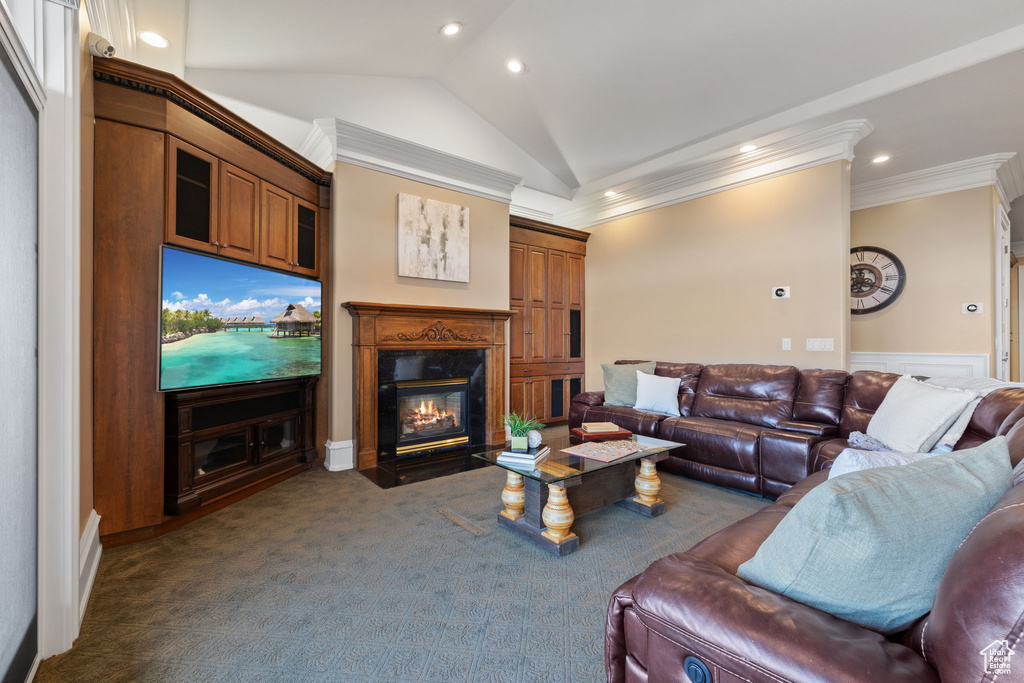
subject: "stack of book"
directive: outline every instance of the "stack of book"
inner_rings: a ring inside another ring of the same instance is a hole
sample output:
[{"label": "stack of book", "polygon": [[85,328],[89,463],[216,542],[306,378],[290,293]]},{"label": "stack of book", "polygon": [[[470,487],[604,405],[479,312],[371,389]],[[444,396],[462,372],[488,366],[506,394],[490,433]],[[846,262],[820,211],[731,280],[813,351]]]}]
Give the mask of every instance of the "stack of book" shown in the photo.
[{"label": "stack of book", "polygon": [[550,448],[544,444],[524,451],[503,450],[497,458],[497,463],[523,469],[533,469],[550,455]]},{"label": "stack of book", "polygon": [[611,439],[627,439],[631,437],[632,433],[611,422],[595,422],[593,423],[582,423],[581,427],[571,429],[571,435],[576,438],[583,441],[589,441]]}]

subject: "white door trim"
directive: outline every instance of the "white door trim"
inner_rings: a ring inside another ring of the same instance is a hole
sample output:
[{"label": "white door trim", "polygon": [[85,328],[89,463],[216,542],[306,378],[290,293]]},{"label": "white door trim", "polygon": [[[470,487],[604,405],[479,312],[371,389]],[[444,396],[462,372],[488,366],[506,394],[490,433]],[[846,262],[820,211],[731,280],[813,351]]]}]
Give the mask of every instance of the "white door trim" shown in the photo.
[{"label": "white door trim", "polygon": [[1009,381],[1009,284],[1010,280],[1009,263],[1010,235],[1010,220],[1006,211],[1001,203],[997,203],[995,209],[994,234],[995,250],[995,327],[994,333],[995,345],[995,353],[993,374],[997,379]]}]

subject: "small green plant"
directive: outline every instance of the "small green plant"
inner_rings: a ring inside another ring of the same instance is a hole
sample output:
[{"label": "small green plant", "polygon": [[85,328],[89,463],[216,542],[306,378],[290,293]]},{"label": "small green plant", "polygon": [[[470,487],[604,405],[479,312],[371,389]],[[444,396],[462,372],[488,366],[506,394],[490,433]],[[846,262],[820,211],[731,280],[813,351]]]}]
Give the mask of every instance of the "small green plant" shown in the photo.
[{"label": "small green plant", "polygon": [[543,428],[544,424],[534,419],[522,417],[514,412],[503,416],[503,424],[508,427],[512,437],[526,437],[531,430],[538,430]]}]

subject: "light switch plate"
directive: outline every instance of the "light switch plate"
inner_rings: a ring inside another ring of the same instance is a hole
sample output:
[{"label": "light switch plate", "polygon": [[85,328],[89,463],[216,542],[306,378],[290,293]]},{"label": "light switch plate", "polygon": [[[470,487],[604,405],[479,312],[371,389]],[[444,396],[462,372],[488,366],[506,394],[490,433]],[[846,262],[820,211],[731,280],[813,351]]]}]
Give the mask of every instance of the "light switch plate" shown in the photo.
[{"label": "light switch plate", "polygon": [[782,338],[782,350],[787,351],[791,351],[791,338]]},{"label": "light switch plate", "polygon": [[779,299],[790,298],[790,286],[777,286],[772,288],[772,299]]},{"label": "light switch plate", "polygon": [[984,312],[984,304],[979,302],[980,303],[962,303],[962,314],[974,315],[981,314]]},{"label": "light switch plate", "polygon": [[806,351],[834,351],[834,338],[806,338]]}]

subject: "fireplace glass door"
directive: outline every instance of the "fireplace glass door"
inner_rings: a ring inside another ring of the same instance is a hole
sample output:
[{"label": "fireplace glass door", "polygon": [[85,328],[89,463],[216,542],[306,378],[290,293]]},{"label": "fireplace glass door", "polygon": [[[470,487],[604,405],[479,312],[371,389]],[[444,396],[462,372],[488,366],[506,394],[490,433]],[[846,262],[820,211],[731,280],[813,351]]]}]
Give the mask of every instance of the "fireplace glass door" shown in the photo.
[{"label": "fireplace glass door", "polygon": [[397,382],[397,455],[405,455],[417,452],[460,445],[468,442],[469,404],[468,400],[469,382],[465,377],[456,379]]}]

